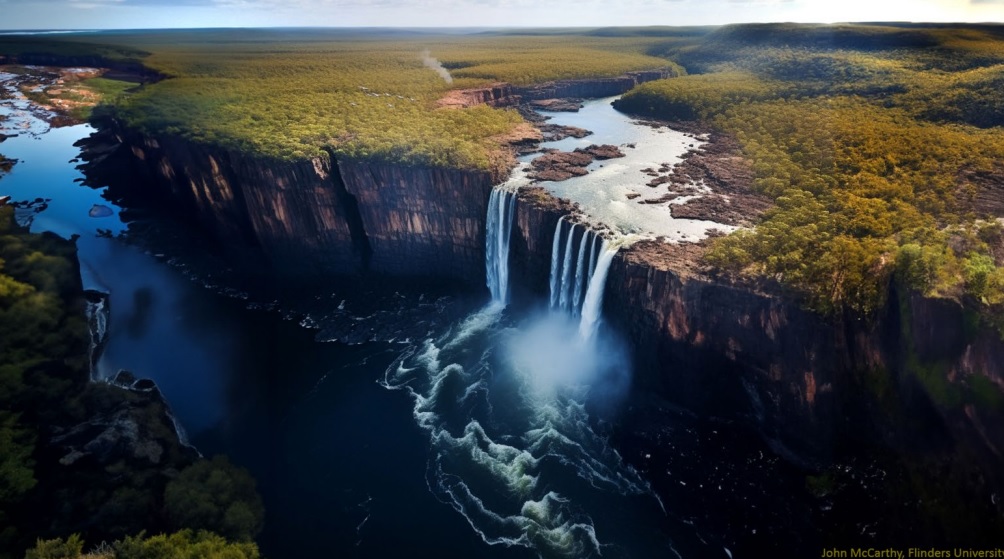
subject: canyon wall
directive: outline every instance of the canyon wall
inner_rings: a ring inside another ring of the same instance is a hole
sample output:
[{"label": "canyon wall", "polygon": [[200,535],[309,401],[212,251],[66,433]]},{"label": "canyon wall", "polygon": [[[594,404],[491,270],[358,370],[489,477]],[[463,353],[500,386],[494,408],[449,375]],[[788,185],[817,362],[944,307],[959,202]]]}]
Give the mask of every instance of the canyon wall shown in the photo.
[{"label": "canyon wall", "polygon": [[[637,385],[694,412],[711,416],[750,419],[778,451],[803,464],[828,463],[848,437],[880,442],[895,448],[963,441],[987,464],[1004,464],[1004,345],[998,332],[956,303],[893,291],[880,315],[870,322],[851,317],[824,317],[804,309],[798,297],[771,285],[740,285],[691,272],[643,243],[620,252],[610,269],[605,305],[607,320],[630,338],[638,365]],[[145,137],[105,124],[137,172],[168,198],[181,201],[234,252],[282,277],[320,279],[363,272],[460,280],[472,287],[483,288],[485,217],[490,189],[506,177],[485,172],[401,167],[374,162],[339,160],[330,153],[301,162],[276,161],[198,145],[173,137]],[[559,218],[574,213],[574,205],[552,198],[542,188],[523,188],[517,205],[510,264],[519,280],[512,285],[516,302],[547,293],[553,235]],[[526,88],[496,85],[465,96],[463,103],[508,103],[515,95],[527,99],[572,96],[591,97],[618,94],[640,82],[667,76],[658,70],[602,80],[570,80]]]},{"label": "canyon wall", "polygon": [[[951,449],[980,467],[995,486],[1001,488],[1004,444],[1004,343],[998,330],[957,302],[898,292],[894,283],[886,307],[872,321],[850,316],[826,317],[806,309],[798,297],[773,284],[741,285],[692,271],[688,254],[653,243],[640,243],[618,252],[609,271],[604,304],[604,317],[629,339],[634,351],[637,393],[653,394],[700,416],[752,422],[776,451],[797,463],[812,467],[823,466],[858,443],[923,456]],[[541,189],[523,189],[517,207],[510,265],[523,277],[522,293],[540,296],[547,294],[552,242],[558,219],[575,211],[573,205],[549,198]]]},{"label": "canyon wall", "polygon": [[670,69],[629,72],[617,77],[561,80],[517,88],[517,92],[523,100],[536,100],[571,97],[578,98],[598,98],[614,96],[624,93],[645,82],[665,78],[676,77],[677,73]]},{"label": "canyon wall", "polygon": [[163,196],[187,209],[227,247],[226,252],[239,261],[254,263],[281,277],[308,281],[369,271],[400,276],[417,276],[459,279],[480,285],[484,267],[484,217],[491,186],[503,178],[488,172],[393,166],[378,163],[340,160],[328,153],[309,160],[289,162],[245,155],[239,152],[203,146],[175,137],[144,137],[118,128],[116,140],[136,174]]}]

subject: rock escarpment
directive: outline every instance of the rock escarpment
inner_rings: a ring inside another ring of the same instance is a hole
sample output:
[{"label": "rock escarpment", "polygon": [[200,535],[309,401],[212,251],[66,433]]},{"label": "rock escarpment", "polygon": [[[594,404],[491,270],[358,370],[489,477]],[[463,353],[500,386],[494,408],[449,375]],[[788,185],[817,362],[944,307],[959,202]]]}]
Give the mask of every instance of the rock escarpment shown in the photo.
[{"label": "rock escarpment", "polygon": [[[961,456],[983,472],[990,487],[1004,487],[1004,476],[999,475],[1004,458],[1004,341],[996,329],[957,302],[898,292],[893,284],[886,308],[871,321],[852,317],[827,317],[804,308],[798,295],[768,284],[741,284],[708,276],[696,265],[696,246],[643,242],[618,252],[609,271],[604,304],[606,318],[631,341],[636,361],[635,387],[639,393],[652,394],[699,415],[752,422],[776,451],[802,466],[823,467],[847,456],[847,449],[865,445],[952,461]],[[517,205],[511,263],[526,281],[519,289],[537,295],[547,294],[551,244],[558,219],[575,212],[573,205],[550,198],[542,188],[523,188]]]},{"label": "rock escarpment", "polygon": [[[654,392],[703,416],[750,419],[775,450],[802,465],[822,467],[867,448],[942,464],[947,469],[971,468],[981,472],[980,490],[1004,488],[1004,365],[1004,342],[996,329],[956,302],[900,292],[891,284],[887,306],[871,320],[850,316],[826,317],[805,309],[798,296],[769,285],[741,285],[685,270],[667,247],[643,243],[619,253],[608,275],[606,310],[609,320],[632,338],[641,372],[636,381],[643,391]],[[944,482],[970,484],[971,479]]]},{"label": "rock escarpment", "polygon": [[521,99],[514,86],[507,83],[502,82],[483,87],[451,91],[439,101],[438,106],[452,108],[462,108],[480,105],[487,105],[495,107],[508,107],[518,105]]},{"label": "rock escarpment", "polygon": [[[180,204],[226,245],[226,253],[282,277],[308,281],[369,271],[393,275],[461,279],[479,285],[484,265],[484,218],[491,186],[503,180],[499,173],[385,165],[377,162],[339,160],[331,152],[307,160],[290,162],[252,156],[235,151],[204,146],[172,136],[147,137],[105,124],[105,145],[117,146],[118,154],[165,200]],[[97,153],[108,152],[98,141],[91,140]]]},{"label": "rock escarpment", "polygon": [[617,77],[561,80],[517,88],[518,93],[524,100],[528,101],[561,98],[598,98],[614,96],[624,93],[642,83],[659,79],[675,77],[676,73],[670,69],[660,69],[656,70],[629,72]]},{"label": "rock escarpment", "polygon": [[523,103],[534,103],[540,108],[549,108],[553,110],[578,110],[579,106],[578,101],[565,101],[565,99],[599,98],[620,95],[644,82],[673,77],[677,75],[673,69],[666,68],[652,70],[628,72],[620,76],[605,78],[592,78],[557,80],[526,86],[515,86],[509,83],[501,82],[478,88],[451,90],[437,103],[440,107],[461,108],[484,104],[495,107],[513,107]]}]

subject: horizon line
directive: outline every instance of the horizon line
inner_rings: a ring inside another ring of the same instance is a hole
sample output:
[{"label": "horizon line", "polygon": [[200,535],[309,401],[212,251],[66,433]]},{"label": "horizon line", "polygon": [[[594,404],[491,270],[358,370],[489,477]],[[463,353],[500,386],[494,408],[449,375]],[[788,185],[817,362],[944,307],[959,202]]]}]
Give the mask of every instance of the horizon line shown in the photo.
[{"label": "horizon line", "polygon": [[776,25],[780,24],[828,26],[849,25],[977,25],[1004,26],[1004,21],[923,21],[901,20],[814,22],[785,21],[780,20],[771,22],[755,21],[712,24],[673,25],[667,24],[639,25],[490,25],[447,25],[425,26],[379,25],[247,26],[167,27],[121,27],[99,28],[16,28],[0,29],[0,35],[41,34],[65,34],[116,31],[181,31],[210,30],[540,30],[557,29],[564,30],[587,29],[643,29],[666,28],[674,29],[713,28],[737,25]]}]

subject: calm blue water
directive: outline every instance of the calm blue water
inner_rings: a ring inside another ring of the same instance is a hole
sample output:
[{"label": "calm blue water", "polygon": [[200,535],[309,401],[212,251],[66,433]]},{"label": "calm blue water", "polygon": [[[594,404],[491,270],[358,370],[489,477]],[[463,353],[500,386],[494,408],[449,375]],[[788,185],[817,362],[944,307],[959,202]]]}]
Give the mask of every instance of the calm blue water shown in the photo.
[{"label": "calm blue water", "polygon": [[[50,231],[67,238],[76,235],[84,287],[110,293],[111,317],[108,345],[98,365],[99,376],[112,376],[122,368],[157,381],[188,430],[195,431],[212,426],[222,419],[223,409],[219,404],[224,396],[224,380],[218,372],[226,368],[227,355],[237,353],[240,345],[239,334],[233,334],[242,319],[226,307],[228,303],[197,286],[155,258],[113,237],[127,229],[118,208],[103,198],[102,191],[81,186],[76,181],[83,176],[70,161],[80,153],[73,143],[91,133],[89,125],[53,129],[39,136],[23,135],[8,139],[0,147],[5,155],[19,160],[10,173],[0,180],[0,195],[9,195],[15,200],[51,199],[47,209],[34,216],[31,231]],[[91,218],[88,213],[96,205],[111,208],[112,216]]]}]

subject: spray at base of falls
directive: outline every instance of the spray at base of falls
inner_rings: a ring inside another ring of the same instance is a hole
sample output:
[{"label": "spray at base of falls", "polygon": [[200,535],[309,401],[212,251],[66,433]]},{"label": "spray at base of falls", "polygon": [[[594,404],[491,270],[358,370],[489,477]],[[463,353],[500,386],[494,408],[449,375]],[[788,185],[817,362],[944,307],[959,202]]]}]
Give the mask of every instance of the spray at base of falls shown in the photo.
[{"label": "spray at base of falls", "polygon": [[[430,492],[461,514],[485,543],[527,547],[541,557],[642,556],[628,551],[643,540],[664,550],[671,544],[660,523],[666,519],[662,506],[649,487],[596,430],[585,405],[596,400],[615,404],[626,392],[631,370],[626,347],[616,335],[601,334],[599,313],[606,273],[615,252],[608,242],[584,227],[566,223],[568,234],[552,256],[552,309],[537,316],[511,316],[505,305],[508,299],[508,255],[516,193],[495,189],[490,200],[486,234],[486,274],[493,301],[441,335],[409,348],[386,370],[382,386],[408,392],[414,401],[413,413],[416,423],[428,433],[431,450],[426,476]],[[622,509],[622,515],[610,515],[610,506]]]}]

